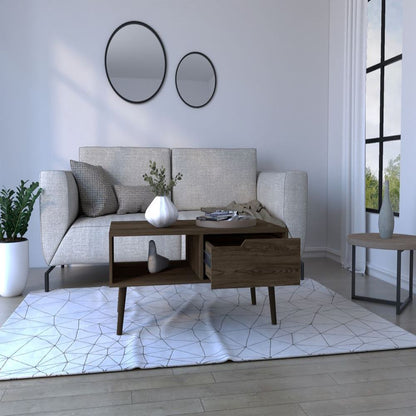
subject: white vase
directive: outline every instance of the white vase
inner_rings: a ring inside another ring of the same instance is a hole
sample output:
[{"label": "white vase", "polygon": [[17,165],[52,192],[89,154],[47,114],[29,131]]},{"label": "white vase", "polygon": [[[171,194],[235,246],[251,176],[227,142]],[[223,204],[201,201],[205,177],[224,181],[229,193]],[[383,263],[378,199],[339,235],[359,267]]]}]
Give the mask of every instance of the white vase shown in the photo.
[{"label": "white vase", "polygon": [[27,282],[29,267],[29,243],[27,239],[15,242],[0,242],[0,296],[5,297],[11,297],[20,295],[25,287]]},{"label": "white vase", "polygon": [[378,224],[379,228],[379,233],[381,238],[386,239],[391,238],[393,234],[394,224],[394,216],[390,200],[389,193],[389,182],[387,179],[385,182],[383,199],[379,214]]},{"label": "white vase", "polygon": [[176,221],[178,217],[178,213],[177,209],[168,196],[156,196],[146,210],[145,217],[148,222],[154,226],[159,228],[163,227],[167,227]]}]

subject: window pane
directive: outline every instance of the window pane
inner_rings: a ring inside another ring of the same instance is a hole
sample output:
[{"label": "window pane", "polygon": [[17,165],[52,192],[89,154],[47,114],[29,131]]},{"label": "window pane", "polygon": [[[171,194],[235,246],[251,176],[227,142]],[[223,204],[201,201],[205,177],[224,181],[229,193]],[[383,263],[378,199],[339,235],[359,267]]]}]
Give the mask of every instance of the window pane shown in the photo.
[{"label": "window pane", "polygon": [[401,134],[401,83],[402,61],[398,61],[385,67],[384,96],[384,131],[383,133],[384,137],[388,136]]},{"label": "window pane", "polygon": [[390,199],[392,206],[394,212],[399,212],[400,179],[400,141],[396,141],[386,142],[383,143],[383,181],[389,180]]},{"label": "window pane", "polygon": [[366,144],[366,208],[369,208],[378,210],[378,201],[379,183],[378,179],[379,165],[379,144],[377,143]]},{"label": "window pane", "polygon": [[402,0],[386,0],[385,40],[385,58],[386,60],[402,53]]},{"label": "window pane", "polygon": [[381,59],[380,55],[381,45],[381,0],[372,0],[368,2],[368,15],[367,38],[367,68],[375,64],[379,63]]},{"label": "window pane", "polygon": [[380,70],[376,70],[367,74],[366,81],[366,138],[375,138],[380,136],[379,130],[380,116]]}]

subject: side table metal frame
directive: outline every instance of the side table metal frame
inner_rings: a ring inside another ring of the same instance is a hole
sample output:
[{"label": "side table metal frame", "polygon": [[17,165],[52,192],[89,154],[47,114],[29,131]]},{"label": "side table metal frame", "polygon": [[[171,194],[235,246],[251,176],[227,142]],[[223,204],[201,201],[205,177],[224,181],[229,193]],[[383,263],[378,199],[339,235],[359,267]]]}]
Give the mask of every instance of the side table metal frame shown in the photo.
[{"label": "side table metal frame", "polygon": [[413,254],[414,250],[409,250],[410,254],[409,269],[409,291],[408,289],[409,296],[401,303],[401,254],[403,250],[397,250],[397,271],[396,294],[396,301],[391,300],[376,298],[361,296],[355,294],[355,279],[356,257],[356,246],[352,244],[352,282],[351,299],[387,304],[396,306],[396,314],[399,315],[408,304],[412,301],[413,295]]}]

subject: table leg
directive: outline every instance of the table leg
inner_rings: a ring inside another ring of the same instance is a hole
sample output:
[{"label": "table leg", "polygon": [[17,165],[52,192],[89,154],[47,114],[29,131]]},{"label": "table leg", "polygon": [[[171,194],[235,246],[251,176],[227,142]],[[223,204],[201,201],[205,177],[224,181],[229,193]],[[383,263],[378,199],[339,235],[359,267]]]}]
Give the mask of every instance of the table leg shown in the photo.
[{"label": "table leg", "polygon": [[414,251],[412,250],[410,250],[410,254],[409,269],[409,298],[413,299],[413,255]]},{"label": "table leg", "polygon": [[256,291],[255,287],[251,287],[253,288],[250,288],[251,293],[251,297],[252,305],[256,305]]},{"label": "table leg", "polygon": [[396,292],[396,314],[400,314],[400,309],[401,299],[400,301],[401,293],[401,255],[402,251],[401,250],[397,250],[397,273]]},{"label": "table leg", "polygon": [[122,335],[123,328],[124,314],[125,308],[126,292],[127,288],[125,287],[121,287],[119,288],[118,301],[118,310],[117,331],[117,335]]},{"label": "table leg", "polygon": [[355,277],[356,259],[356,246],[354,245],[352,245],[352,272],[351,291],[351,297],[354,298],[355,296]]},{"label": "table leg", "polygon": [[270,310],[271,316],[271,321],[273,325],[276,325],[277,323],[276,310],[275,291],[275,289],[273,285],[272,287],[268,287],[269,295]]}]

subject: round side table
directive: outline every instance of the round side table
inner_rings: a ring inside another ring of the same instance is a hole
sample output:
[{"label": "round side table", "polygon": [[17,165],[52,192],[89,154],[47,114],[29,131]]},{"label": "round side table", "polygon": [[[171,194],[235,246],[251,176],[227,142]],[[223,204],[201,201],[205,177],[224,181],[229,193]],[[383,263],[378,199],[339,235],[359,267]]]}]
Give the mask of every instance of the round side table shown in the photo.
[{"label": "round side table", "polygon": [[[413,253],[416,248],[416,236],[403,234],[393,234],[392,238],[388,239],[382,239],[378,233],[362,233],[360,234],[350,234],[347,238],[348,243],[352,245],[352,294],[351,298],[354,299],[374,302],[395,305],[396,307],[396,314],[400,314],[407,305],[412,301],[413,295]],[[397,251],[397,271],[396,294],[396,301],[391,300],[376,298],[355,295],[355,274],[356,260],[355,256],[356,246],[368,248],[387,250],[393,250]],[[401,302],[400,291],[401,293],[401,252],[408,249],[410,253],[409,270],[409,281],[408,298]]]}]

